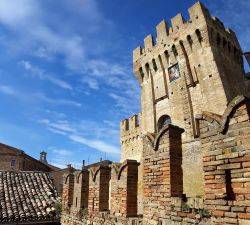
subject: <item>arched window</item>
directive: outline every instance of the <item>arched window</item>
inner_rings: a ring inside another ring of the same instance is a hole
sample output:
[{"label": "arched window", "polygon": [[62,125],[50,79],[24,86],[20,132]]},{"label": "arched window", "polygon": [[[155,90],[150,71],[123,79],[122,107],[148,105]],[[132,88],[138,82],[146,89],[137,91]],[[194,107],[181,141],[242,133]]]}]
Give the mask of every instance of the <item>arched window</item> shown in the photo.
[{"label": "arched window", "polygon": [[169,65],[169,54],[167,50],[165,50],[164,53],[164,55],[168,65]]},{"label": "arched window", "polygon": [[177,50],[175,45],[172,46],[172,51],[175,56],[175,58],[178,54]]},{"label": "arched window", "polygon": [[192,47],[193,41],[190,35],[188,35],[187,38],[188,44],[189,42],[190,47]]},{"label": "arched window", "polygon": [[146,63],[145,66],[147,73],[148,77],[149,76],[150,70],[149,63]]},{"label": "arched window", "polygon": [[157,69],[157,65],[155,59],[153,59],[152,62],[154,71],[156,72],[158,68]]},{"label": "arched window", "polygon": [[198,28],[195,32],[200,43],[203,39],[201,33],[199,29]]},{"label": "arched window", "polygon": [[160,117],[158,121],[158,131],[162,129],[165,125],[172,124],[171,119],[168,115],[164,115]]},{"label": "arched window", "polygon": [[141,76],[142,81],[142,83],[144,79],[144,75],[142,67],[140,67],[139,71]]}]

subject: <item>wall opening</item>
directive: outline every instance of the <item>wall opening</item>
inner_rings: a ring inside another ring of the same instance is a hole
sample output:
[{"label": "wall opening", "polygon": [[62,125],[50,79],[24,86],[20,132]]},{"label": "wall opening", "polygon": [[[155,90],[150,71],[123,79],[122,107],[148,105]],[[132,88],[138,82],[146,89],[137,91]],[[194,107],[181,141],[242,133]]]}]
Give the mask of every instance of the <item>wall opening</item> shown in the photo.
[{"label": "wall opening", "polygon": [[197,37],[200,43],[201,42],[202,42],[203,39],[201,33],[199,29],[195,29],[197,30],[195,32]]},{"label": "wall opening", "polygon": [[16,163],[16,160],[11,160],[11,167],[15,167]]},{"label": "wall opening", "polygon": [[187,38],[187,40],[191,49],[192,49],[193,41],[190,35],[188,35]]},{"label": "wall opening", "polygon": [[141,66],[139,70],[139,72],[143,83],[144,78],[144,74]]},{"label": "wall opening", "polygon": [[155,59],[153,59],[152,62],[154,71],[156,72],[158,70],[157,65]]},{"label": "wall opening", "polygon": [[158,131],[160,131],[165,125],[172,124],[171,118],[167,115],[164,115],[160,117],[158,121]]},{"label": "wall opening", "polygon": [[175,45],[172,46],[172,51],[176,58],[177,55],[178,57],[178,53]]},{"label": "wall opening", "polygon": [[167,66],[169,66],[169,54],[167,50],[165,50],[164,53],[165,58],[167,62]]},{"label": "wall opening", "polygon": [[232,170],[228,169],[226,171],[225,169],[225,174],[226,190],[226,195],[225,199],[228,200],[235,200],[235,196],[232,186],[232,182],[231,171]]},{"label": "wall opening", "polygon": [[148,63],[146,63],[145,66],[148,77],[150,73],[150,68]]}]

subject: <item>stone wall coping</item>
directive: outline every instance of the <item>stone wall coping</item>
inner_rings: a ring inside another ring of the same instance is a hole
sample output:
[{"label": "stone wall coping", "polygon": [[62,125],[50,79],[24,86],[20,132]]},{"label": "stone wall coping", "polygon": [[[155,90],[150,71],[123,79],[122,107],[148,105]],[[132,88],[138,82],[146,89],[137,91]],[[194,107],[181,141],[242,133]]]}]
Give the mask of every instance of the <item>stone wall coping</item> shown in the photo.
[{"label": "stone wall coping", "polygon": [[139,164],[136,160],[132,160],[128,159],[126,160],[122,163],[114,163],[109,166],[113,169],[114,169],[115,173],[116,171],[117,179],[120,180],[120,178],[121,174],[124,169],[125,168],[130,165],[135,165],[139,166],[140,162]]},{"label": "stone wall coping", "polygon": [[147,137],[150,143],[154,150],[155,151],[159,150],[158,149],[158,146],[160,138],[165,134],[168,130],[173,129],[177,132],[183,133],[184,131],[184,129],[177,126],[171,125],[173,124],[167,124],[169,125],[165,125],[159,132],[154,134],[150,133],[148,133],[144,136]]},{"label": "stone wall coping", "polygon": [[[239,106],[240,105],[246,102],[249,102],[250,104],[250,100],[248,97],[241,95],[237,96],[228,104],[228,105],[225,111],[224,111],[223,115],[219,115],[211,112],[202,112],[202,114],[200,114],[196,115],[196,120],[205,120],[211,123],[215,121],[216,122],[218,126],[217,128],[218,132],[223,134],[226,132],[227,126],[227,125],[234,110],[238,108]],[[199,131],[197,132],[199,133]],[[199,134],[197,135],[199,136]]]}]

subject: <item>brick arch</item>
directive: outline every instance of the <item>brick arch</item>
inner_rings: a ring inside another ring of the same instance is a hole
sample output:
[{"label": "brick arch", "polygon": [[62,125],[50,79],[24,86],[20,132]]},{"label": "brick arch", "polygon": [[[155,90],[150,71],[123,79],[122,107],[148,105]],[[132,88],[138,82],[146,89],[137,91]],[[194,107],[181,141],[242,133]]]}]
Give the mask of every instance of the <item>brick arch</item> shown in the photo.
[{"label": "brick arch", "polygon": [[64,184],[67,184],[69,177],[73,175],[74,174],[70,173],[66,176]]},{"label": "brick arch", "polygon": [[128,160],[127,160],[123,162],[120,167],[117,175],[117,179],[120,180],[122,171],[128,166]]},{"label": "brick arch", "polygon": [[228,105],[228,106],[223,114],[220,129],[219,127],[219,132],[221,133],[225,133],[227,130],[227,126],[229,123],[231,117],[234,113],[237,108],[242,104],[247,101],[248,101],[249,103],[250,99],[242,95],[235,97]]},{"label": "brick arch", "polygon": [[100,170],[101,166],[97,167],[96,169],[92,168],[89,169],[90,173],[92,177],[93,182],[95,182],[97,174],[99,174],[97,173],[101,171]]},{"label": "brick arch", "polygon": [[198,124],[196,132],[197,133],[197,137],[200,135],[199,130],[199,120],[204,120],[211,124],[215,125],[215,129],[220,133],[225,134],[228,128],[228,126],[230,119],[234,113],[237,108],[246,101],[250,102],[250,99],[242,95],[235,97],[228,105],[226,109],[223,114],[224,115],[219,115],[214,113],[208,112],[204,112],[200,115],[198,115],[196,116],[197,126]]},{"label": "brick arch", "polygon": [[168,120],[168,124],[172,124],[172,121],[170,116],[166,114],[164,114],[160,116],[157,121],[157,130],[159,131],[166,125],[168,125],[164,123]]},{"label": "brick arch", "polygon": [[[176,127],[176,126],[169,124],[170,125],[165,125],[158,133],[155,138],[152,134],[149,133],[145,136],[150,144],[154,151],[157,151],[158,150],[160,138],[168,131],[170,126],[175,127]],[[184,129],[180,129],[182,130],[183,133],[184,131]]]},{"label": "brick arch", "polygon": [[82,176],[83,172],[83,170],[81,170],[81,172],[75,175],[76,177],[76,183],[79,183],[80,176]]},{"label": "brick arch", "polygon": [[116,164],[114,162],[111,166],[112,170],[113,168],[115,172],[117,177],[118,177],[119,170],[120,166],[120,164]]}]

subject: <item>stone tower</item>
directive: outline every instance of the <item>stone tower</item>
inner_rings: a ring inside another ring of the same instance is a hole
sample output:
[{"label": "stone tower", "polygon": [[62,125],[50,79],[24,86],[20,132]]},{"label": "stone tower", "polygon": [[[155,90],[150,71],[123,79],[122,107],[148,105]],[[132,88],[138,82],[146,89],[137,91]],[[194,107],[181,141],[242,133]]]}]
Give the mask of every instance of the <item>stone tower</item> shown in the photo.
[{"label": "stone tower", "polygon": [[171,123],[186,130],[182,135],[183,174],[184,192],[189,196],[197,196],[203,195],[204,188],[203,184],[202,153],[200,149],[200,141],[197,137],[198,131],[196,116],[206,111],[222,115],[228,103],[237,95],[247,95],[247,90],[245,84],[245,74],[243,64],[242,50],[235,34],[231,29],[226,29],[221,21],[217,17],[212,17],[207,9],[199,2],[198,2],[189,9],[189,20],[185,20],[181,14],[178,15],[171,19],[171,27],[164,20],[156,26],[157,36],[154,40],[153,35],[148,35],[144,40],[144,47],[137,47],[133,52],[133,65],[135,75],[141,87],[141,109],[142,111],[140,115],[121,122],[121,131],[122,161],[126,159],[135,159],[139,162],[143,152],[143,143],[142,139],[143,135],[150,133],[154,135],[166,124]]},{"label": "stone tower", "polygon": [[167,114],[171,119],[172,123],[186,129],[186,138],[194,138],[196,133],[195,116],[203,111],[208,111],[220,114],[225,108],[228,102],[238,95],[245,94],[244,81],[244,74],[242,52],[238,41],[233,31],[229,29],[225,29],[224,24],[214,17],[211,17],[208,11],[202,4],[198,2],[189,9],[190,20],[185,21],[181,13],[171,19],[172,26],[168,27],[167,23],[163,21],[156,27],[157,33],[156,42],[150,34],[144,40],[144,48],[139,47],[134,50],[133,57],[134,73],[142,88],[141,98],[142,112],[142,132],[156,132],[163,121],[159,119]]}]

